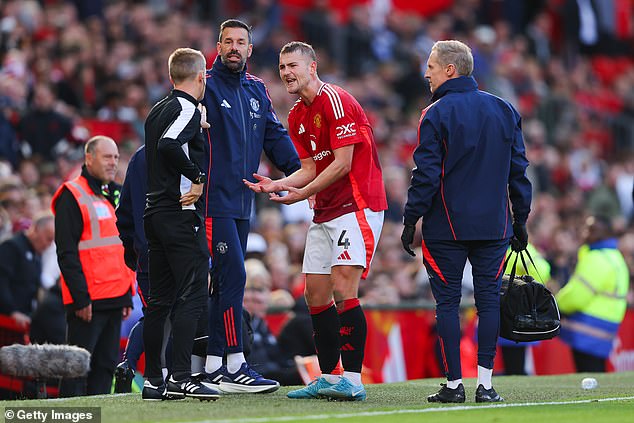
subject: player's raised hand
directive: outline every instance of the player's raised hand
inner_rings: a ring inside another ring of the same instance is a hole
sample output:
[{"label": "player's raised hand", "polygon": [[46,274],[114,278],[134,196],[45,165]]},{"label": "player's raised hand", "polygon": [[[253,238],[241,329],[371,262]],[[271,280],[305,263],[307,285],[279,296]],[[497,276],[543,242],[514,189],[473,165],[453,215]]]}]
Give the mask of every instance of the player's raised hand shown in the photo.
[{"label": "player's raised hand", "polygon": [[283,196],[278,195],[274,192],[269,194],[270,200],[279,203],[289,205],[306,199],[309,197],[306,192],[302,189],[288,186],[281,186],[281,191],[288,191],[287,195]]},{"label": "player's raised hand", "polygon": [[243,179],[243,183],[250,189],[255,192],[261,192],[270,193],[280,191],[282,190],[282,186],[274,181],[270,178],[254,173],[253,176],[257,181],[256,183]]}]

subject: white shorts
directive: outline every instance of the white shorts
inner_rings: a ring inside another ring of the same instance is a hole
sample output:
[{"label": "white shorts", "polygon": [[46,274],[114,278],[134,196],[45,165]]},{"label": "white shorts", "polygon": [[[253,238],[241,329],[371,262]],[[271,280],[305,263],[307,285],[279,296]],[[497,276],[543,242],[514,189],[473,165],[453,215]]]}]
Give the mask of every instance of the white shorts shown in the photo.
[{"label": "white shorts", "polygon": [[312,223],[308,231],[302,269],[303,273],[312,274],[330,274],[332,266],[346,265],[359,266],[365,268],[362,278],[366,278],[381,233],[384,217],[384,211],[376,212],[368,209],[346,214],[324,223]]}]

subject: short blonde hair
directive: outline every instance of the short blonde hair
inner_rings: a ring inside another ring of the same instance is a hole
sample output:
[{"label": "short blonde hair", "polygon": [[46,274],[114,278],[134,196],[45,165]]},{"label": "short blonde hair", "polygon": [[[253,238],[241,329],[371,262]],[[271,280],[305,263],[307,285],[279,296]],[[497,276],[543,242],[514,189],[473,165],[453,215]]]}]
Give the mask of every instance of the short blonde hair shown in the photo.
[{"label": "short blonde hair", "polygon": [[168,63],[169,73],[170,77],[175,84],[178,84],[186,80],[193,79],[200,72],[205,70],[206,60],[203,54],[197,50],[189,48],[178,48],[169,56]]},{"label": "short blonde hair", "polygon": [[439,64],[444,67],[450,64],[454,65],[458,74],[461,76],[471,76],[474,66],[474,61],[470,47],[460,41],[454,40],[437,41],[432,47],[432,51],[436,51],[436,58]]}]

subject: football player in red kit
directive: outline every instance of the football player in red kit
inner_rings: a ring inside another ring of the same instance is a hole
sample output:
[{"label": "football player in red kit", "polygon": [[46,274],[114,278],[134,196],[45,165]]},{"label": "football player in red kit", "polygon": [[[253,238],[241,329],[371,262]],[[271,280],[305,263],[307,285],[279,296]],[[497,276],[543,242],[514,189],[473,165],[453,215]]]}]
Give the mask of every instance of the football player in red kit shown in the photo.
[{"label": "football player in red kit", "polygon": [[[345,400],[365,400],[366,393],[361,381],[361,372],[367,329],[365,318],[358,299],[359,282],[366,277],[382,228],[384,211],[387,207],[381,169],[371,127],[363,110],[354,97],[338,86],[322,82],[318,77],[315,52],[310,45],[297,41],[285,44],[280,53],[279,74],[289,93],[300,97],[289,113],[289,132],[302,162],[302,168],[289,176],[275,181],[256,174],[257,183],[245,182],[253,191],[270,193],[271,200],[284,204],[291,204],[315,196],[314,219],[308,231],[303,266],[306,277],[305,295],[312,319],[315,344],[322,374],[306,387],[288,393],[288,398],[308,398],[327,397]],[[338,375],[338,362],[341,357],[344,374]],[[277,195],[282,191],[289,191],[285,196]]]}]

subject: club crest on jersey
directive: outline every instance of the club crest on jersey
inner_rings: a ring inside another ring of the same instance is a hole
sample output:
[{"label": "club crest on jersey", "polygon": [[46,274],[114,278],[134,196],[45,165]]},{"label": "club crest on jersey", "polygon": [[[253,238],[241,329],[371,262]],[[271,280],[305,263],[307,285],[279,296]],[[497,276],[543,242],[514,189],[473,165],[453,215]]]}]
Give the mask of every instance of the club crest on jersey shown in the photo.
[{"label": "club crest on jersey", "polygon": [[227,244],[224,242],[218,242],[216,246],[216,250],[221,254],[225,254],[227,252],[228,248]]},{"label": "club crest on jersey", "polygon": [[314,116],[313,121],[316,128],[321,128],[322,120],[322,118],[320,114],[319,113]]},{"label": "club crest on jersey", "polygon": [[259,110],[260,106],[259,101],[254,98],[250,98],[250,105],[253,110],[253,111],[257,112]]}]

